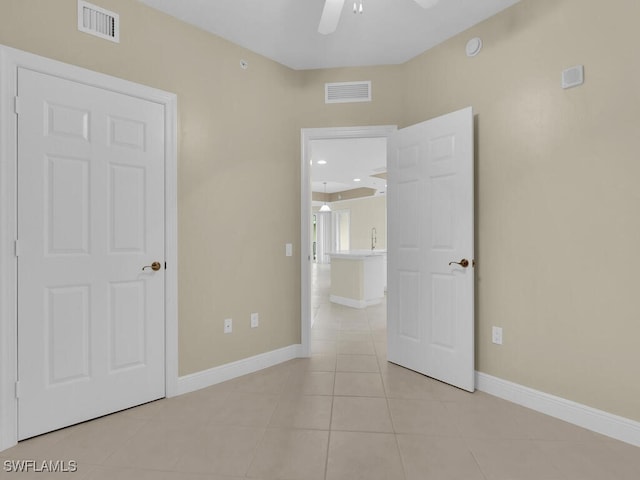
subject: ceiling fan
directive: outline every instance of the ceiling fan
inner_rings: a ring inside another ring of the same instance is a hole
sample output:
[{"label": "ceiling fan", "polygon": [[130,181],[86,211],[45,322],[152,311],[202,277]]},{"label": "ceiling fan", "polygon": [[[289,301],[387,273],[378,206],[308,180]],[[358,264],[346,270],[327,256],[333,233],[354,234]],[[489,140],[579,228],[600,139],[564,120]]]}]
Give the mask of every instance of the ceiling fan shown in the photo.
[{"label": "ceiling fan", "polygon": [[[325,4],[323,10],[318,29],[318,32],[325,35],[332,33],[336,30],[343,8],[345,0],[325,0]],[[414,0],[417,4],[426,9],[434,6],[440,0]],[[354,4],[354,12],[359,11],[362,13],[362,0],[359,0],[359,9],[357,7],[357,0]]]}]

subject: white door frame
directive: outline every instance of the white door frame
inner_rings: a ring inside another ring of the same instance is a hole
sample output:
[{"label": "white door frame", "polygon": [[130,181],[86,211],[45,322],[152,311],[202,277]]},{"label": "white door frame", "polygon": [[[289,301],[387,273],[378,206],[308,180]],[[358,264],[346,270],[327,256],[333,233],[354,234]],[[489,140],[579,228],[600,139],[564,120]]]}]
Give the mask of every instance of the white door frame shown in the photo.
[{"label": "white door frame", "polygon": [[311,271],[310,267],[312,256],[311,244],[312,226],[310,162],[311,148],[310,142],[314,140],[345,139],[372,138],[389,138],[397,129],[396,125],[384,125],[382,126],[340,127],[318,128],[301,128],[301,255],[301,333],[302,355],[308,357],[311,353],[310,335],[311,331]]},{"label": "white door frame", "polygon": [[18,437],[16,388],[17,366],[17,260],[15,254],[15,242],[17,235],[17,135],[16,99],[18,68],[24,68],[132,96],[164,105],[165,109],[165,260],[167,264],[165,280],[165,393],[167,397],[177,395],[178,367],[177,272],[177,95],[170,93],[0,45],[0,310],[0,451],[15,445]]}]

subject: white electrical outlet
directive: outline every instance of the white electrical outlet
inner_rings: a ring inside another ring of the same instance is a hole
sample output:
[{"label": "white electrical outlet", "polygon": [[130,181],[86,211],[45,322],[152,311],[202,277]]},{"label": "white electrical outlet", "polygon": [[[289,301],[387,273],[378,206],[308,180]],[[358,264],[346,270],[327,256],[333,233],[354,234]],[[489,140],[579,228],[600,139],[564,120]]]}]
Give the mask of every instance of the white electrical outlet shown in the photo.
[{"label": "white electrical outlet", "polygon": [[232,333],[232,319],[230,318],[228,318],[224,320],[224,333]]},{"label": "white electrical outlet", "polygon": [[285,255],[289,257],[293,255],[293,245],[290,243],[286,243],[285,248]]},{"label": "white electrical outlet", "polygon": [[257,328],[259,325],[259,314],[257,313],[251,313],[250,322],[251,329],[252,328]]},{"label": "white electrical outlet", "polygon": [[503,332],[501,327],[497,327],[496,326],[492,327],[492,343],[502,345],[503,341]]}]

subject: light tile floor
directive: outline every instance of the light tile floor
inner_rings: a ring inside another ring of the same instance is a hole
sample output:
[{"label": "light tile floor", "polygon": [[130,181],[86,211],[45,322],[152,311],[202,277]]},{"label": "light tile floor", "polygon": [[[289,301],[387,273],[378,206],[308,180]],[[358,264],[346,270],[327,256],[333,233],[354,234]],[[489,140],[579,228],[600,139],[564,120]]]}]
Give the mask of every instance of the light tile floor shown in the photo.
[{"label": "light tile floor", "polygon": [[0,453],[3,468],[5,460],[77,460],[79,472],[66,474],[8,473],[0,467],[0,478],[31,479],[62,478],[108,480],[226,480],[248,478],[259,480],[597,480],[640,480],[640,449],[582,429],[479,392],[470,394],[385,362],[385,305],[356,310],[328,303],[328,269],[321,265],[314,277],[314,302],[313,357],[300,359],[183,396],[162,400],[22,442],[13,448]]}]

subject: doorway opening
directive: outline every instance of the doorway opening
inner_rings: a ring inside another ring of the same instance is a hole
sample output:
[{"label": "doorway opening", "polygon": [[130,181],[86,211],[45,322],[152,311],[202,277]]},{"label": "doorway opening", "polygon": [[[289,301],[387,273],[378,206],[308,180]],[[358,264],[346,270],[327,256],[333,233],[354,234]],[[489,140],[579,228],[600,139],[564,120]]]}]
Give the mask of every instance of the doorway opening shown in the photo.
[{"label": "doorway opening", "polygon": [[[385,360],[472,392],[474,388],[474,283],[473,258],[474,223],[473,186],[473,109],[468,107],[399,130],[382,128],[377,131],[377,136],[386,136],[388,144],[386,166],[388,170],[388,303],[385,312],[386,341]],[[330,302],[361,309],[377,304],[386,299],[383,287],[374,280],[383,278],[381,257],[374,250],[382,235],[375,227],[370,229],[370,246],[364,251],[354,251],[355,235],[350,238],[350,252],[331,252],[331,279]],[[302,341],[305,353],[310,356],[310,333],[311,327],[309,266],[311,262],[309,237],[311,209],[310,192],[310,173],[313,161],[312,148],[315,139],[371,138],[373,131],[364,129],[326,129],[302,130],[302,251],[306,258],[302,257]]]},{"label": "doorway opening", "polygon": [[[327,140],[364,139],[387,139],[396,131],[397,126],[351,127],[301,129],[302,152],[301,159],[301,321],[301,341],[303,348],[303,354],[307,356],[311,355],[311,344],[310,339],[313,316],[312,299],[312,267],[322,259],[318,238],[321,229],[319,225],[321,215],[313,211],[312,198],[312,178],[313,142]],[[329,243],[331,248],[342,247],[349,249],[355,248],[349,226],[352,219],[348,220],[349,215],[335,215],[331,213],[334,218],[327,221],[327,226],[335,228],[336,222],[340,225],[340,242],[336,241],[335,233],[329,236]],[[349,235],[343,235],[346,230]]]}]

